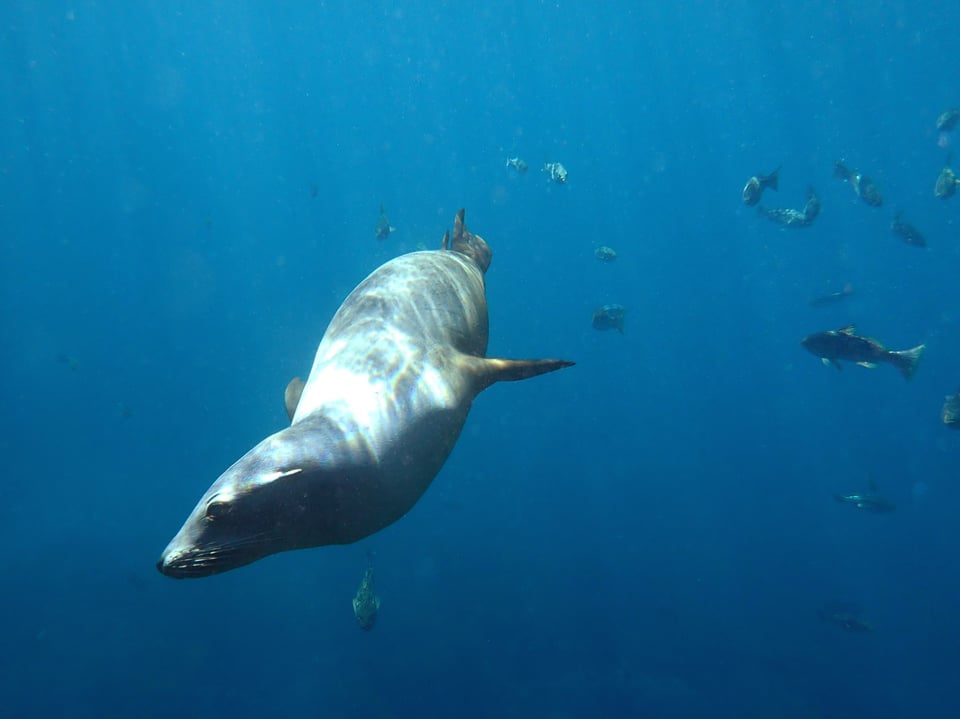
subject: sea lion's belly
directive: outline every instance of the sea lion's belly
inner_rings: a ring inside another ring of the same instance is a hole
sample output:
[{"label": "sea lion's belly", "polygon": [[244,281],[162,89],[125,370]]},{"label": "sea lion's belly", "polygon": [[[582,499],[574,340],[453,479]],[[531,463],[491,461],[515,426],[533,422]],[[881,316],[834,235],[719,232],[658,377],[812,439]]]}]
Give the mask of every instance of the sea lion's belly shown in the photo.
[{"label": "sea lion's belly", "polygon": [[464,354],[483,356],[487,342],[487,317],[482,274],[454,252],[419,252],[391,261],[372,274],[351,293],[333,318],[320,344],[293,419],[293,425],[319,413],[335,424],[349,441],[358,484],[368,485],[369,494],[357,485],[358,497],[378,496],[377,522],[385,525],[405,513],[425,491],[455,445],[476,391],[474,377],[458,359]]}]

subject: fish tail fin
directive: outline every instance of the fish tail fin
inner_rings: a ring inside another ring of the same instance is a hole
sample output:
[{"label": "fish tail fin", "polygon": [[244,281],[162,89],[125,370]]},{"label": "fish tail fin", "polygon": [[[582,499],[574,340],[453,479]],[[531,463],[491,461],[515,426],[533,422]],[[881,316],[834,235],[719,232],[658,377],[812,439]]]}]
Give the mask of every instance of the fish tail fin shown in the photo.
[{"label": "fish tail fin", "polygon": [[895,366],[900,370],[906,380],[911,380],[919,365],[920,360],[925,350],[925,344],[921,344],[911,349],[899,351],[893,351],[890,353],[894,359]]},{"label": "fish tail fin", "polygon": [[834,177],[846,180],[850,178],[851,173],[849,169],[844,164],[843,160],[835,161],[834,172]]},{"label": "fish tail fin", "polygon": [[466,356],[466,362],[478,381],[478,392],[497,382],[522,380],[548,373],[574,365],[574,362],[556,359],[545,359],[523,360]]},{"label": "fish tail fin", "polygon": [[779,181],[779,173],[782,166],[779,166],[767,176],[764,179],[766,186],[774,191],[778,191]]}]

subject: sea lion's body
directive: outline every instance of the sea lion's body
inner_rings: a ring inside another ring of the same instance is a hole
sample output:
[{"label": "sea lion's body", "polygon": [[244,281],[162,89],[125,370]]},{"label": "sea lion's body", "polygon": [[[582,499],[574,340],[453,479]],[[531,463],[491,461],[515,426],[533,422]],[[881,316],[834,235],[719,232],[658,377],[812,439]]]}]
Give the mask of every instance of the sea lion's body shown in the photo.
[{"label": "sea lion's body", "polygon": [[310,375],[299,393],[293,382],[286,396],[292,425],[262,441],[222,475],[206,493],[176,537],[171,541],[157,566],[163,573],[176,577],[204,576],[237,567],[278,551],[360,540],[397,520],[417,502],[445,461],[458,437],[475,396],[492,382],[527,378],[570,365],[567,361],[485,359],[488,331],[484,276],[491,254],[485,242],[465,229],[460,211],[451,243],[445,238],[442,250],[411,253],[387,262],[364,280],[344,301],[321,340]]},{"label": "sea lion's body", "polygon": [[323,425],[329,424],[330,440],[349,452],[350,476],[345,476],[339,511],[348,521],[330,517],[324,531],[335,544],[353,542],[383,528],[407,512],[425,491],[454,446],[478,388],[470,357],[483,357],[487,348],[488,324],[483,275],[470,258],[453,251],[414,252],[387,262],[360,284],[345,300],[326,331],[293,417],[292,426],[322,418]]}]

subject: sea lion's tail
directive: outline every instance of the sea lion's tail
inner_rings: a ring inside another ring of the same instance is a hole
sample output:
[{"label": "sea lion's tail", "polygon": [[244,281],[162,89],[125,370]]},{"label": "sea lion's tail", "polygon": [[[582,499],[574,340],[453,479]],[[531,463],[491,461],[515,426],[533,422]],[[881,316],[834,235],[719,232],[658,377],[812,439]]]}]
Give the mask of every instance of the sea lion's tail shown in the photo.
[{"label": "sea lion's tail", "polygon": [[554,359],[519,360],[496,358],[486,358],[466,356],[465,360],[477,379],[479,392],[497,382],[504,381],[516,381],[530,378],[575,365],[570,361]]}]

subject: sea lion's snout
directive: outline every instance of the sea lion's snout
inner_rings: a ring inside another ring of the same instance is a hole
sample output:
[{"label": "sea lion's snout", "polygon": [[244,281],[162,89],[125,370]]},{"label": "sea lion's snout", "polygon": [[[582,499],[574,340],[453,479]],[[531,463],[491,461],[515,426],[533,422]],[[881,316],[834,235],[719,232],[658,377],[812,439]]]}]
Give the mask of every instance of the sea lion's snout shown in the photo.
[{"label": "sea lion's snout", "polygon": [[182,549],[166,550],[157,563],[158,570],[164,575],[174,578],[192,578],[205,577],[246,563],[251,560],[238,559],[237,552],[227,552],[217,549],[188,548]]},{"label": "sea lion's snout", "polygon": [[196,552],[177,550],[171,551],[167,549],[157,562],[157,569],[164,575],[174,578],[203,577],[213,573],[217,570],[211,568],[208,563],[202,561]]}]

